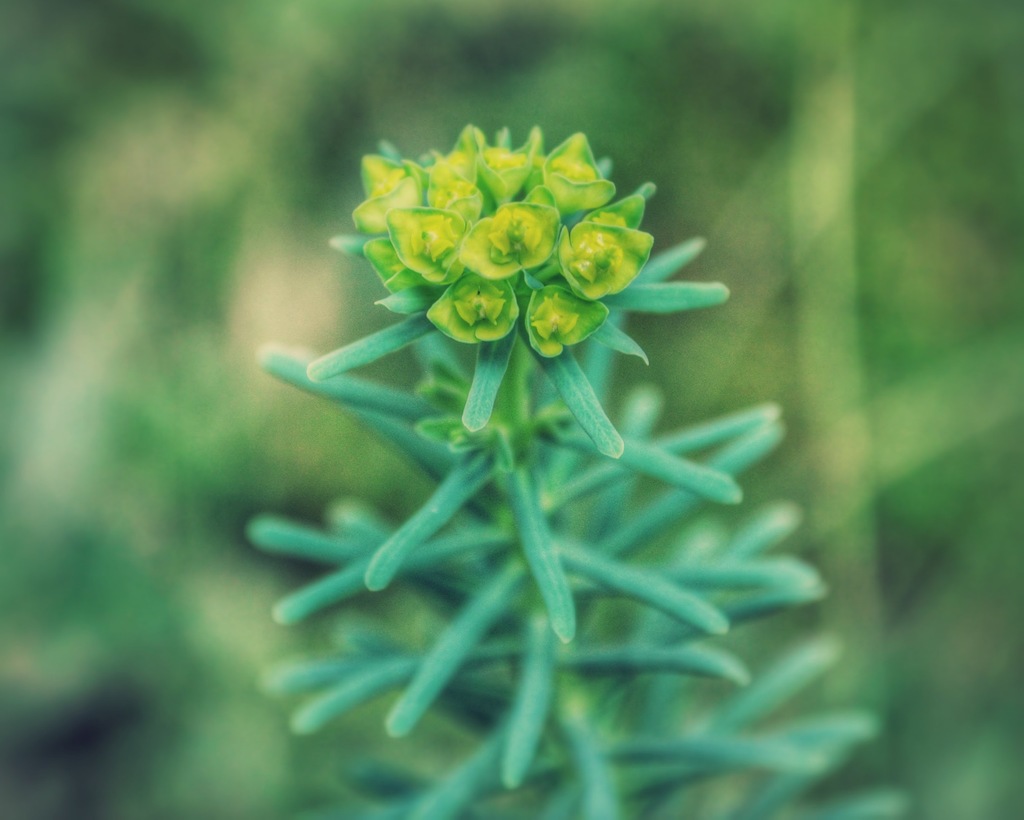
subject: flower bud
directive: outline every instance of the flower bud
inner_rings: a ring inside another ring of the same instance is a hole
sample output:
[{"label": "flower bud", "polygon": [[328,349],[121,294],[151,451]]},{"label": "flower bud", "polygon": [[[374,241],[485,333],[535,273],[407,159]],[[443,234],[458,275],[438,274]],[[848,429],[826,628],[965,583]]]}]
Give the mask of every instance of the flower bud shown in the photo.
[{"label": "flower bud", "polygon": [[387,213],[386,222],[391,241],[401,262],[431,284],[448,284],[458,279],[462,272],[462,265],[458,260],[458,254],[466,229],[466,222],[460,214],[452,210],[418,207],[414,208],[394,208]]},{"label": "flower bud", "polygon": [[507,139],[499,139],[495,146],[488,146],[478,132],[476,163],[478,183],[489,195],[495,204],[501,204],[509,201],[520,191],[533,170],[535,156],[540,149],[542,139],[540,130],[535,127],[522,147],[513,150],[506,145]]},{"label": "flower bud", "polygon": [[581,299],[562,287],[551,285],[536,291],[532,294],[526,313],[526,326],[531,344],[535,350],[545,357],[554,357],[561,353],[565,345],[573,345],[582,341],[601,326],[609,314],[608,308],[601,303]]},{"label": "flower bud", "polygon": [[458,172],[453,164],[443,158],[439,158],[430,169],[427,199],[428,205],[433,208],[453,210],[459,213],[468,223],[478,219],[483,207],[483,197],[481,191],[469,180]]},{"label": "flower bud", "polygon": [[653,236],[644,232],[624,227],[585,221],[570,229],[563,229],[559,240],[558,258],[562,274],[577,295],[593,300],[622,291],[632,282],[648,259],[653,243]]},{"label": "flower bud", "polygon": [[389,238],[384,237],[369,240],[363,247],[363,255],[369,261],[388,291],[395,293],[413,287],[421,286],[426,284],[424,278],[414,271],[406,267],[397,254]]},{"label": "flower bud", "polygon": [[362,161],[362,180],[367,199],[353,211],[353,220],[357,230],[366,233],[383,233],[387,231],[386,212],[392,208],[409,208],[422,204],[425,171],[410,161],[397,162],[378,155],[366,155]]},{"label": "flower bud", "polygon": [[554,251],[559,219],[557,210],[550,206],[533,202],[517,202],[500,206],[493,217],[482,219],[473,226],[462,247],[460,259],[464,266],[485,278],[496,280],[511,277],[520,270],[537,267],[547,261]]},{"label": "flower bud", "polygon": [[450,286],[427,312],[427,318],[440,330],[454,340],[466,343],[475,343],[503,338],[512,330],[519,315],[519,307],[510,283],[503,281],[491,281],[471,273],[467,273]]},{"label": "flower bud", "polygon": [[601,207],[610,201],[615,193],[614,183],[602,178],[587,139],[582,133],[577,133],[555,148],[548,156],[543,167],[543,182],[553,193],[560,213],[564,215],[583,210],[590,210]]}]

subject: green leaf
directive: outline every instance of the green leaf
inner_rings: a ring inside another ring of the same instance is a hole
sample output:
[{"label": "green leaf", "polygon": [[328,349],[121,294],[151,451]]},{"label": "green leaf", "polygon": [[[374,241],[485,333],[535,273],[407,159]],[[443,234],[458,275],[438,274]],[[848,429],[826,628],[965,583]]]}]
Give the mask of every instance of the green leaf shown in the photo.
[{"label": "green leaf", "polygon": [[277,665],[262,679],[262,687],[265,692],[282,695],[296,694],[322,689],[340,682],[356,673],[366,670],[373,661],[363,657],[331,657],[333,658],[290,662]]},{"label": "green leaf", "polygon": [[[596,541],[602,537],[604,533],[613,531],[619,527],[623,518],[630,514],[630,498],[636,483],[635,479],[627,474],[623,475],[616,461],[607,461],[602,462],[618,474],[616,481],[610,485],[595,499],[586,533],[588,539]],[[645,438],[649,435],[663,409],[663,398],[660,392],[651,386],[639,386],[630,391],[623,406],[621,432],[624,437]]]},{"label": "green leaf", "polygon": [[910,810],[911,802],[905,794],[893,789],[874,789],[835,800],[799,815],[798,820],[885,820],[904,817]]},{"label": "green leaf", "polygon": [[418,658],[399,658],[380,662],[350,677],[332,689],[308,703],[295,713],[291,722],[292,730],[299,734],[311,734],[328,722],[364,702],[388,690],[398,686],[411,677],[416,668]]},{"label": "green leaf", "polygon": [[463,413],[462,422],[469,431],[479,431],[486,426],[490,418],[497,395],[507,369],[516,338],[515,334],[510,333],[499,341],[482,344],[478,350],[476,366],[472,384]]},{"label": "green leaf", "polygon": [[750,679],[749,673],[744,665],[736,656],[722,650],[688,645],[672,647],[632,645],[618,647],[585,650],[565,656],[564,664],[586,674],[631,674],[661,672],[669,672],[728,680],[739,685],[746,685]]},{"label": "green leaf", "polygon": [[336,564],[362,555],[374,546],[372,541],[364,537],[352,538],[326,534],[319,530],[274,515],[260,515],[253,519],[247,527],[247,537],[256,547],[267,552],[331,564]]},{"label": "green leaf", "polygon": [[566,567],[605,588],[638,600],[706,633],[723,634],[728,631],[729,623],[725,615],[714,605],[666,580],[661,574],[610,560],[601,556],[590,550],[562,545],[561,550],[563,561]]},{"label": "green leaf", "polygon": [[406,288],[374,303],[386,307],[389,311],[399,314],[411,314],[423,312],[435,302],[441,293],[439,289],[426,286]]},{"label": "green leaf", "polygon": [[[632,439],[625,442],[624,450],[620,457],[620,464],[636,471],[688,490],[703,498],[729,504],[739,503],[742,499],[742,491],[733,478],[723,471],[669,454],[655,445]],[[559,438],[560,444],[585,452],[592,450],[588,440],[569,435]]]},{"label": "green leaf", "polygon": [[324,381],[358,367],[368,364],[405,347],[433,330],[433,326],[426,317],[417,315],[363,338],[312,361],[307,367],[307,375],[312,382]]},{"label": "green leaf", "polygon": [[461,666],[468,655],[504,614],[523,580],[521,569],[510,566],[486,583],[465,608],[453,619],[421,662],[410,684],[388,715],[386,725],[388,733],[395,738],[408,734]]},{"label": "green leaf", "polygon": [[365,236],[343,234],[332,237],[329,241],[329,245],[335,249],[350,256],[359,257],[364,257],[364,250],[367,240]]},{"label": "green leaf", "polygon": [[537,820],[577,820],[580,797],[579,790],[573,782],[564,786],[551,797],[544,806],[543,814],[539,816]]},{"label": "green leaf", "polygon": [[738,623],[768,616],[783,610],[815,602],[823,598],[827,592],[825,584],[795,586],[763,591],[727,604],[724,609],[730,620]]},{"label": "green leaf", "polygon": [[811,566],[791,557],[758,561],[718,560],[707,565],[685,565],[670,570],[671,577],[678,582],[691,588],[718,590],[728,589],[775,588],[799,590],[816,589],[820,588],[822,581],[816,570]]},{"label": "green leaf", "polygon": [[504,739],[501,731],[494,733],[465,763],[443,778],[418,801],[411,813],[407,814],[403,811],[401,816],[414,820],[454,820],[467,816],[465,812],[475,797],[491,788],[495,779],[494,772]]},{"label": "green leaf", "polygon": [[511,475],[508,482],[509,500],[522,546],[535,581],[545,603],[553,630],[563,642],[568,643],[574,637],[576,628],[575,607],[571,591],[563,570],[549,525],[542,512],[536,490],[528,474],[522,468]]},{"label": "green leaf", "polygon": [[[671,490],[658,498],[644,509],[634,514],[627,523],[602,541],[600,547],[602,552],[615,555],[634,549],[654,537],[664,528],[690,511],[700,503],[701,498],[686,490]],[[779,444],[783,434],[781,426],[777,424],[766,424],[731,442],[707,461],[709,466],[731,474],[736,474],[762,458]]]},{"label": "green leaf", "polygon": [[624,445],[621,437],[606,415],[592,388],[570,352],[566,350],[554,358],[547,358],[535,352],[535,357],[573,415],[600,452],[612,458],[619,458],[623,453]]},{"label": "green leaf", "polygon": [[548,716],[552,696],[555,671],[555,646],[552,633],[546,618],[537,617],[527,622],[524,656],[521,677],[511,709],[508,733],[501,765],[502,781],[506,788],[512,789],[520,786],[534,759]]},{"label": "green leaf", "polygon": [[763,458],[777,447],[784,435],[784,428],[779,423],[769,423],[756,428],[739,438],[733,439],[710,459],[708,464],[731,474],[739,473]]},{"label": "green leaf", "polygon": [[381,414],[409,421],[416,421],[435,411],[428,403],[417,397],[380,385],[347,376],[335,377],[328,383],[310,381],[306,371],[311,357],[303,353],[297,354],[276,345],[267,345],[262,348],[258,357],[260,365],[265,371],[279,379],[312,394],[327,398],[358,410]]},{"label": "green leaf", "polygon": [[592,338],[599,343],[623,354],[635,356],[643,360],[645,364],[649,365],[649,360],[645,352],[635,340],[619,328],[616,324],[606,321],[592,334]]},{"label": "green leaf", "polygon": [[[372,545],[355,557],[351,564],[341,570],[323,577],[280,600],[273,609],[274,619],[279,623],[287,625],[293,624],[357,594],[365,589],[365,576],[374,555],[369,551],[388,537],[384,534],[373,541]],[[403,563],[400,571],[413,572],[427,568],[469,551],[483,555],[497,548],[512,546],[509,537],[502,533],[485,529],[474,529],[469,531],[435,538],[427,542]]]},{"label": "green leaf", "polygon": [[801,645],[789,653],[768,671],[756,676],[755,681],[748,689],[734,696],[718,708],[712,716],[708,728],[718,731],[732,731],[741,729],[773,711],[835,664],[840,654],[839,645],[832,639],[818,639]]},{"label": "green leaf", "polygon": [[360,419],[376,431],[388,443],[396,447],[428,475],[438,480],[450,471],[454,464],[454,459],[447,447],[424,439],[405,424],[397,422],[388,417],[370,413],[359,413]]},{"label": "green leaf", "polygon": [[727,557],[735,559],[746,559],[761,554],[779,543],[797,529],[801,522],[802,516],[799,506],[786,502],[781,502],[766,507],[761,510],[736,533],[723,552]]},{"label": "green leaf", "polygon": [[620,742],[610,750],[610,754],[618,760],[631,763],[679,763],[704,769],[723,770],[754,767],[775,771],[814,771],[822,765],[822,757],[815,753],[773,738],[751,738],[720,736],[689,736],[680,738],[637,739]]},{"label": "green leaf", "polygon": [[363,578],[369,561],[368,557],[338,571],[326,576],[281,599],[273,608],[273,617],[276,622],[283,625],[293,625],[326,608],[334,605],[364,590]]},{"label": "green leaf", "polygon": [[636,280],[637,284],[651,284],[661,282],[669,278],[700,255],[706,246],[706,240],[702,238],[692,238],[653,256],[641,271]]},{"label": "green leaf", "polygon": [[862,710],[850,710],[799,718],[774,733],[775,736],[802,746],[825,752],[834,757],[836,753],[845,751],[851,746],[874,738],[879,734],[880,726],[877,716]]},{"label": "green leaf", "polygon": [[786,773],[778,774],[753,791],[752,795],[730,816],[730,820],[772,820],[777,817],[780,809],[795,799],[802,793],[808,790],[821,775],[821,771],[812,771],[808,773]]},{"label": "green leaf", "polygon": [[657,445],[667,451],[678,455],[695,451],[727,441],[738,436],[763,427],[767,424],[777,421],[781,415],[781,410],[777,404],[762,404],[748,409],[725,415],[713,420],[695,425],[688,426],[678,431],[659,437],[656,441]]},{"label": "green leaf", "polygon": [[729,289],[719,283],[701,283],[675,282],[676,283],[642,285],[637,284],[622,292],[608,297],[605,302],[611,307],[638,312],[662,314],[714,306],[724,303],[729,298]]},{"label": "green leaf", "polygon": [[563,729],[566,735],[571,755],[583,785],[582,820],[616,820],[619,816],[618,808],[619,802],[609,764],[602,751],[600,743],[586,720],[583,704],[571,704],[563,721]]},{"label": "green leaf", "polygon": [[649,199],[655,195],[657,191],[656,185],[652,182],[645,182],[639,186],[635,194],[641,196],[646,200]]},{"label": "green leaf", "polygon": [[444,526],[491,478],[493,466],[487,457],[479,456],[464,461],[448,474],[426,504],[411,517],[376,551],[366,572],[365,583],[370,590],[380,590],[388,585],[409,553]]}]

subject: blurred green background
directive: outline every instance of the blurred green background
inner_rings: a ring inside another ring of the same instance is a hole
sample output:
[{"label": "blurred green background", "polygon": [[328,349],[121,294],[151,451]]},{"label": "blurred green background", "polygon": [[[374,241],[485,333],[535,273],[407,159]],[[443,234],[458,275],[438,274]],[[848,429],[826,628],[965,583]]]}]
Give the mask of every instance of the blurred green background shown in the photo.
[{"label": "blurred green background", "polygon": [[[831,597],[792,624],[837,632],[848,651],[822,698],[878,709],[887,733],[857,756],[845,779],[899,785],[914,794],[916,818],[1019,818],[1024,747],[1024,529],[1024,231],[1024,15],[1018,2],[601,2],[597,0],[204,2],[13,0],[0,9],[0,812],[13,818],[276,817],[335,798],[344,757],[386,745],[376,706],[317,738],[291,738],[284,704],[264,698],[255,681],[269,661],[324,644],[332,622],[289,631],[270,623],[270,603],[310,574],[306,568],[268,560],[244,544],[243,522],[263,508],[315,519],[333,498],[356,494],[399,516],[409,512],[428,485],[352,420],[259,374],[253,350],[270,339],[327,350],[387,322],[369,268],[340,259],[326,247],[359,199],[358,160],[383,136],[411,154],[451,144],[463,125],[510,126],[517,140],[539,123],[552,146],[577,129],[614,162],[622,191],[651,178],[660,186],[645,223],[661,248],[696,234],[710,241],[691,278],[724,280],[734,293],[726,308],[632,327],[651,355],[652,367],[620,362],[621,384],[650,379],[667,387],[667,424],[685,423],[771,398],[784,404],[790,433],[783,450],[744,481],[752,502],[791,497],[808,510],[801,543],[832,585]],[[399,749],[413,755],[449,742],[446,726],[434,722]],[[399,384],[413,379],[412,361],[399,358],[372,374]],[[372,619],[377,600],[358,605]]]}]

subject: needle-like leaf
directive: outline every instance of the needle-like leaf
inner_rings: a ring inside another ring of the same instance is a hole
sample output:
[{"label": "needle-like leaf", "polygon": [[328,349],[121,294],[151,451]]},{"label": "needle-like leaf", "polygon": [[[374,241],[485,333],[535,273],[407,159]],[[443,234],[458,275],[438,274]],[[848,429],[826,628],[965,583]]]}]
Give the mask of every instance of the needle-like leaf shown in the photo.
[{"label": "needle-like leaf", "polygon": [[421,544],[452,519],[457,512],[484,486],[491,477],[492,465],[488,457],[476,456],[465,460],[447,476],[426,504],[404,523],[375,553],[366,572],[366,586],[372,590],[380,590],[388,585],[409,552]]},{"label": "needle-like leaf", "polygon": [[662,314],[714,306],[724,303],[729,297],[729,289],[720,283],[703,283],[676,282],[663,284],[635,285],[617,294],[608,297],[604,300],[609,307],[638,312]]},{"label": "needle-like leaf", "polygon": [[547,608],[552,628],[563,642],[570,642],[574,636],[576,628],[575,608],[571,591],[563,570],[552,534],[542,511],[536,489],[526,471],[520,468],[509,477],[509,499],[522,546],[535,581]]},{"label": "needle-like leaf", "polygon": [[622,456],[624,445],[621,437],[608,418],[591,385],[568,349],[556,357],[547,358],[535,353],[535,357],[573,415],[601,453],[613,458]]},{"label": "needle-like leaf", "polygon": [[516,339],[516,333],[511,333],[496,342],[486,342],[479,345],[473,380],[462,417],[463,423],[468,430],[475,431],[483,429],[489,421],[499,389],[502,383]]},{"label": "needle-like leaf", "polygon": [[661,282],[669,278],[696,258],[706,248],[706,240],[696,236],[664,251],[652,255],[635,280],[634,284],[648,284]]},{"label": "needle-like leaf", "polygon": [[307,368],[307,374],[310,380],[316,382],[324,381],[358,367],[365,365],[401,349],[434,330],[434,326],[425,316],[415,315],[398,324],[383,329],[312,361]]},{"label": "needle-like leaf", "polygon": [[507,788],[516,788],[521,784],[534,758],[547,719],[552,694],[555,671],[555,646],[550,628],[545,618],[537,617],[528,622],[521,678],[512,707],[507,739],[502,759],[502,781]]},{"label": "needle-like leaf", "polygon": [[462,664],[467,656],[504,613],[523,579],[522,572],[514,567],[509,567],[490,580],[450,624],[420,663],[409,686],[389,713],[386,723],[387,732],[396,738],[409,733]]}]

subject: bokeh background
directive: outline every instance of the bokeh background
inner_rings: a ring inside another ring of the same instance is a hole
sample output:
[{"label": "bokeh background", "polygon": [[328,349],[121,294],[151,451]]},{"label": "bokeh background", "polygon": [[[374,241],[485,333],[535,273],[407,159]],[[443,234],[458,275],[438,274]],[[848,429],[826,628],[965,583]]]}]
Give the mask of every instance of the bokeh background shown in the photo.
[{"label": "bokeh background", "polygon": [[[583,129],[625,191],[650,178],[660,186],[645,223],[662,248],[695,234],[710,240],[691,277],[725,281],[735,294],[726,308],[632,327],[653,364],[620,363],[621,385],[650,379],[667,387],[667,424],[683,423],[772,398],[784,404],[790,433],[784,448],[745,481],[750,500],[795,499],[807,510],[801,548],[824,572],[833,594],[795,625],[838,633],[848,650],[824,697],[879,710],[887,733],[856,756],[844,779],[895,784],[913,793],[915,818],[1019,818],[1024,747],[1024,527],[1024,231],[1024,15],[1013,1],[604,2],[600,0],[203,2],[10,0],[0,10],[0,815],[16,818],[274,818],[334,800],[344,759],[385,743],[376,706],[318,738],[291,738],[284,705],[259,693],[258,674],[272,660],[323,644],[331,619],[291,631],[271,624],[270,603],[309,576],[306,569],[268,560],[245,545],[244,521],[263,508],[315,519],[333,498],[356,494],[399,516],[413,509],[427,485],[352,420],[259,374],[253,350],[270,339],[326,350],[387,322],[369,268],[339,258],[326,246],[359,199],[358,160],[384,136],[411,154],[449,145],[466,122],[521,135],[540,123],[551,145]],[[430,723],[406,751],[443,748],[445,727]],[[406,384],[415,368],[401,357],[373,375]]]}]

